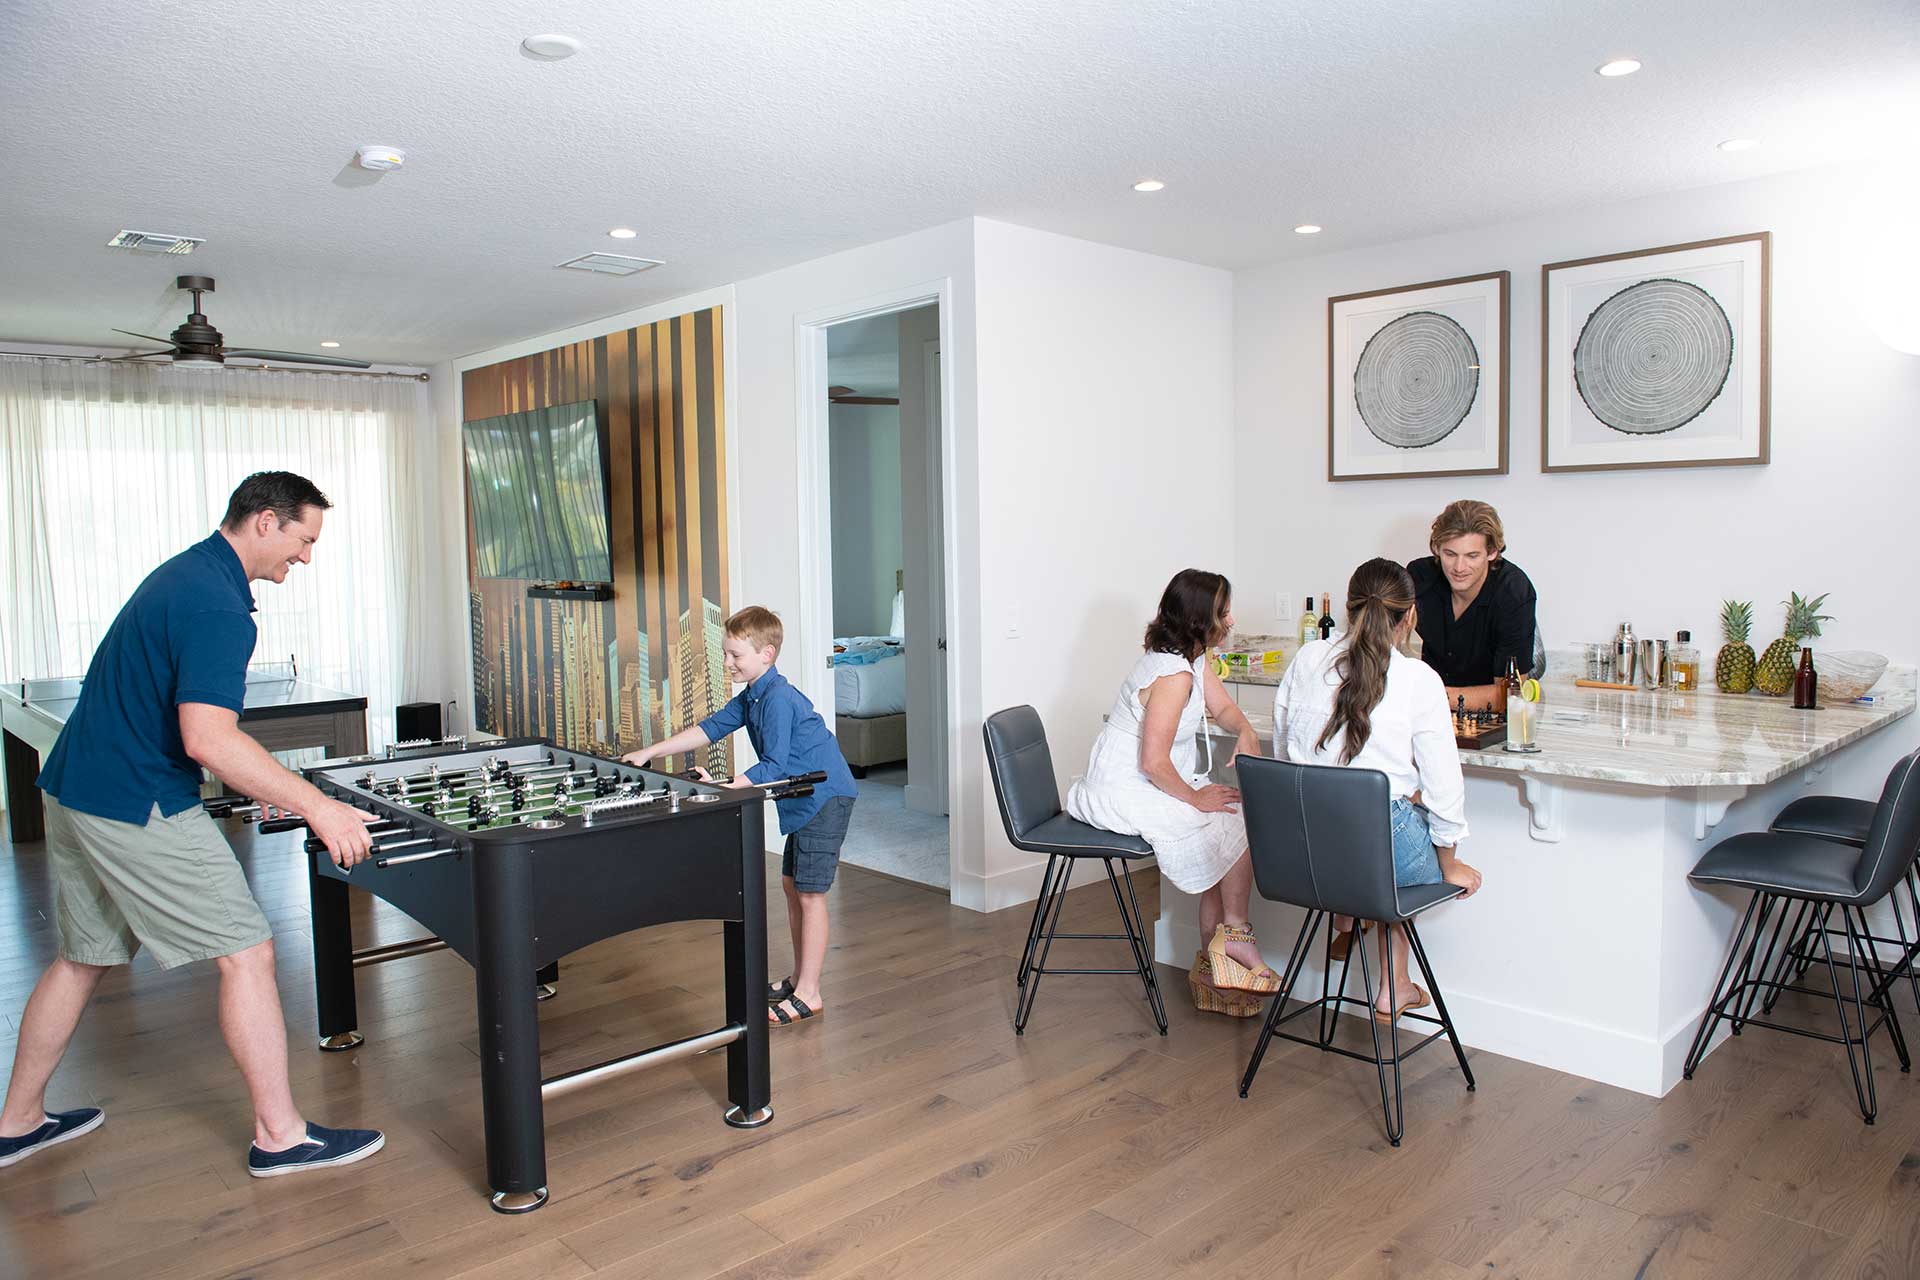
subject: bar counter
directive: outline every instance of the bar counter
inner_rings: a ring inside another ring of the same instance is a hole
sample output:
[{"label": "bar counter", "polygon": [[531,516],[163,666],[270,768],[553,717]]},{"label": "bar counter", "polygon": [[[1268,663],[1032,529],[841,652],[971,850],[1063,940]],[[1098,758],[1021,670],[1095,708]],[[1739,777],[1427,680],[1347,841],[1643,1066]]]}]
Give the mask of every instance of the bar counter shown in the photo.
[{"label": "bar counter", "polygon": [[[1672,1087],[1735,925],[1739,896],[1694,888],[1686,874],[1715,839],[1761,828],[1792,798],[1810,791],[1877,797],[1888,767],[1915,744],[1911,724],[1886,732],[1914,713],[1916,687],[1913,667],[1891,667],[1867,701],[1796,712],[1784,697],[1585,689],[1553,674],[1550,662],[1536,735],[1539,754],[1463,750],[1469,829],[1458,855],[1485,875],[1476,897],[1435,908],[1421,918],[1421,933],[1462,1038],[1468,1045],[1658,1096]],[[1199,946],[1193,898],[1163,882],[1155,951],[1166,962],[1184,966]],[[1272,750],[1272,702],[1279,669],[1231,670],[1225,679],[1269,754]],[[1269,964],[1282,969],[1303,913],[1257,898],[1250,913]],[[1231,739],[1213,728],[1215,779],[1231,783]],[[1318,947],[1302,981],[1319,990]]]}]

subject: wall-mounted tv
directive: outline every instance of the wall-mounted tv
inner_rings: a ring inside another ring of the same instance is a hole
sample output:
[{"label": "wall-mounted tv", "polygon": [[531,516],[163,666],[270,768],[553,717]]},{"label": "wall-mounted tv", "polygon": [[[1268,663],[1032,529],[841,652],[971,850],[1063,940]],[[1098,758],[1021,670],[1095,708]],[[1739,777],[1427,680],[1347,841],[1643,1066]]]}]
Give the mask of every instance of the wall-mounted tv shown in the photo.
[{"label": "wall-mounted tv", "polygon": [[607,481],[594,401],[584,401],[464,423],[463,432],[467,488],[480,577],[604,583],[611,580]]}]

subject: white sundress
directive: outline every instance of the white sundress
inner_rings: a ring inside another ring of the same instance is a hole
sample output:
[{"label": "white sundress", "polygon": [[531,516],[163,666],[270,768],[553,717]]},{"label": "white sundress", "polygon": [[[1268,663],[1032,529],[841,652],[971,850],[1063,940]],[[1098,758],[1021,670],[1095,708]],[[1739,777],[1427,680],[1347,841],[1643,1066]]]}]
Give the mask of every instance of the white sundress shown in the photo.
[{"label": "white sundress", "polygon": [[1153,845],[1160,870],[1179,890],[1198,893],[1217,885],[1248,846],[1242,817],[1236,811],[1204,812],[1160,790],[1139,766],[1144,712],[1138,695],[1157,679],[1185,672],[1194,678],[1169,751],[1175,770],[1197,787],[1210,781],[1199,769],[1198,748],[1205,703],[1205,655],[1190,663],[1172,653],[1143,653],[1120,690],[1107,721],[1093,747],[1086,775],[1070,787],[1065,810],[1078,820],[1112,832],[1139,836]]}]

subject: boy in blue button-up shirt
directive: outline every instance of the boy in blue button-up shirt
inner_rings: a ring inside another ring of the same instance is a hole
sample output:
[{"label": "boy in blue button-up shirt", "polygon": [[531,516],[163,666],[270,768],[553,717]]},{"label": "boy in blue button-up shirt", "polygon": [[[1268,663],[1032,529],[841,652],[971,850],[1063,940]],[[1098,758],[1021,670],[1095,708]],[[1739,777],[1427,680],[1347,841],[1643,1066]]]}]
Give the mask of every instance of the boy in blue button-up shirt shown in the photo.
[{"label": "boy in blue button-up shirt", "polygon": [[827,775],[808,795],[776,801],[780,831],[787,837],[782,868],[794,954],[794,973],[769,989],[769,1022],[784,1026],[813,1017],[823,1010],[820,981],[828,944],[829,920],[825,897],[833,881],[857,789],[836,740],[811,702],[774,667],[784,638],[779,617],[761,606],[749,606],[728,618],[723,646],[725,669],[730,679],[748,686],[700,724],[623,758],[644,768],[653,759],[694,750],[744,727],[760,761],[730,785],[746,787],[817,771]]}]

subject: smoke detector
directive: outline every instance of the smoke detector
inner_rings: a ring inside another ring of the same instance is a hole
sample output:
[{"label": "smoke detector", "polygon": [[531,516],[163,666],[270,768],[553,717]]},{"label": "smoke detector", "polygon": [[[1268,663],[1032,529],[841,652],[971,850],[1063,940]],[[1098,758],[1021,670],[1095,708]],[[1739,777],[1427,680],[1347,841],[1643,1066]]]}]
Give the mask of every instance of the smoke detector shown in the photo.
[{"label": "smoke detector", "polygon": [[191,253],[195,247],[205,242],[204,238],[128,230],[121,230],[107,242],[107,246],[144,252],[183,255]]},{"label": "smoke detector", "polygon": [[374,145],[363,145],[356,150],[356,163],[364,169],[380,172],[398,169],[403,165],[405,158],[404,150],[394,147]]},{"label": "smoke detector", "polygon": [[600,252],[594,252],[557,264],[558,268],[627,277],[663,264],[661,260]]}]

